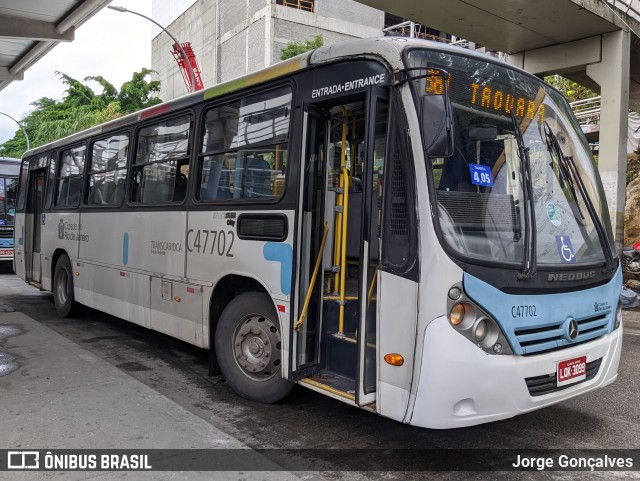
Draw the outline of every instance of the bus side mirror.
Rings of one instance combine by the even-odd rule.
[[[421,123],[423,146],[425,152],[428,157],[448,157],[453,155],[453,118],[450,101],[448,95],[439,95],[427,94],[421,97]]]

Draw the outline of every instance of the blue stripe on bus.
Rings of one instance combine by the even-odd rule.
[[[123,265],[127,265],[128,264],[128,260],[129,240],[128,232],[125,232],[123,236]]]
[[[292,264],[293,258],[291,245],[284,243],[268,242],[264,245],[263,252],[264,258],[269,261],[279,262],[281,267],[280,274],[280,286],[281,290],[284,295],[289,295],[291,291],[292,269]]]
[[[464,273],[464,287],[466,294],[497,321],[515,354],[524,355],[564,347],[569,347],[573,344],[593,339],[612,331],[622,282],[622,275],[620,267],[610,282],[604,285],[569,293],[538,295],[513,295],[507,294],[468,274]],[[568,325],[571,319],[575,319],[579,327],[579,335],[572,341],[568,336]]]

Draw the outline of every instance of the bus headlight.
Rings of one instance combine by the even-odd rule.
[[[618,302],[617,308],[615,313],[614,326],[614,330],[619,328],[621,324],[622,318],[622,307],[621,302]]]
[[[448,318],[451,326],[457,331],[487,353],[492,355],[513,354],[508,342],[498,324],[491,316],[465,295],[462,285],[456,285],[451,288],[448,293]]]

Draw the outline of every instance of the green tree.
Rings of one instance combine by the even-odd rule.
[[[581,100],[597,96],[598,94],[587,88],[571,80],[556,74],[557,75],[548,76],[544,78],[545,82],[551,85],[561,92],[568,100],[570,102]]]
[[[301,42],[291,41],[281,52],[280,59],[285,60],[310,50],[312,50],[323,46],[323,38],[320,34],[312,39]]]
[[[31,147],[36,147],[93,126],[159,103],[160,99],[154,96],[160,89],[160,81],[147,81],[147,77],[154,71],[144,68],[139,72],[135,72],[130,80],[124,83],[119,91],[102,76],[88,76],[81,82],[61,72],[57,72],[66,88],[62,101],[58,101],[50,98],[43,97],[31,103],[33,109],[20,119],[30,139]],[[26,149],[26,141],[21,130],[17,130],[14,137],[0,146],[0,156],[20,157]],[[101,93],[96,93],[87,83],[96,82],[102,89]]]
[[[124,114],[129,113],[161,103],[160,99],[151,95],[160,91],[160,81],[152,81],[148,82],[144,79],[155,71],[144,68],[139,72],[135,72],[130,81],[126,82],[121,86],[120,91],[117,95],[117,99]]]

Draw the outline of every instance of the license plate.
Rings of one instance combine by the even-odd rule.
[[[0,256],[9,256],[13,257],[13,250],[11,249],[0,249]]]
[[[566,360],[558,362],[557,369],[557,386],[562,386],[578,382],[586,379],[586,370],[587,356],[582,356],[580,357]]]

